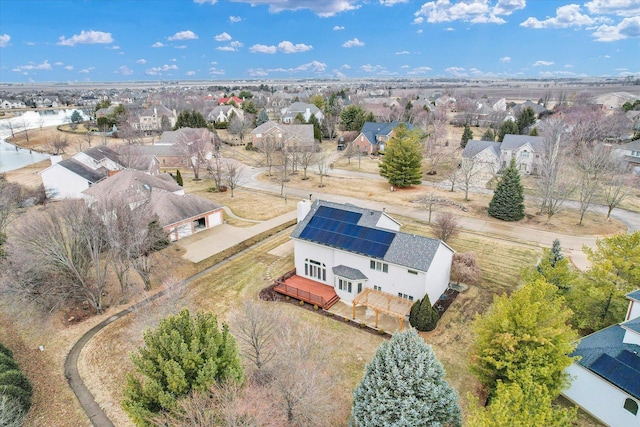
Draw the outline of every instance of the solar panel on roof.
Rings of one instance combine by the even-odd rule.
[[[640,399],[640,372],[634,369],[621,361],[606,354],[603,354],[591,364],[589,368],[596,373],[636,398]]]
[[[622,350],[620,354],[615,358],[636,370],[640,373],[640,358],[638,355],[631,352],[627,350]]]
[[[362,215],[360,213],[320,206],[305,228],[300,234],[300,238],[326,245],[362,254],[376,258],[383,258],[396,234],[386,231],[356,225]]]

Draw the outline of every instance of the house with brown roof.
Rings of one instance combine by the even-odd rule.
[[[262,144],[269,142],[275,143],[278,148],[297,146],[313,145],[315,142],[312,124],[282,124],[271,121],[268,121],[257,127],[251,133],[251,139],[254,147],[258,147]]]
[[[134,209],[144,204],[148,206],[151,211],[158,216],[160,224],[167,233],[171,241],[176,240],[224,223],[223,206],[194,195],[185,194],[183,188],[177,184],[171,176],[167,174],[149,175],[135,170],[123,170],[103,180],[82,192],[88,207],[96,203],[123,198],[129,203],[130,208]]]

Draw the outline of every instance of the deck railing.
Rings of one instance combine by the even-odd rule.
[[[326,308],[329,302],[322,297],[313,293],[299,289],[294,286],[287,285],[284,281],[296,275],[296,270],[293,269],[274,281],[274,289],[275,291],[312,304],[317,305],[323,308]]]

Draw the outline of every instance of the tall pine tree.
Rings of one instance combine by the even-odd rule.
[[[520,175],[514,159],[512,159],[509,166],[503,172],[502,177],[497,186],[489,206],[488,212],[490,216],[507,221],[517,221],[523,219],[525,214],[524,207],[524,190],[520,179]]]
[[[388,179],[389,184],[396,187],[403,188],[422,183],[422,152],[420,142],[422,135],[421,131],[417,129],[408,130],[405,124],[400,124],[395,129],[395,135],[387,144],[385,148],[385,153],[380,168],[380,175]]]
[[[469,125],[465,125],[461,140],[460,146],[464,149],[466,146],[469,140],[473,139],[473,133]]]
[[[456,392],[443,378],[446,372],[434,354],[430,346],[426,345],[415,329],[395,333],[389,341],[382,343],[371,362],[367,365],[363,379],[354,391],[351,423],[351,427],[413,427],[442,425],[461,426],[460,409],[457,402],[458,397]]]

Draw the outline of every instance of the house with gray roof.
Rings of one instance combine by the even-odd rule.
[[[322,112],[316,105],[307,103],[299,102],[295,102],[289,106],[281,109],[281,119],[282,123],[293,123],[298,114],[301,114],[306,122],[308,122],[311,116],[315,116],[317,120],[321,123],[325,117]]]
[[[295,275],[316,282],[316,286],[331,288],[342,301],[351,302],[363,290],[370,289],[411,301],[423,298],[427,294],[434,305],[449,286],[449,282],[453,250],[440,240],[406,233],[400,231],[401,224],[384,212],[363,208],[349,204],[342,204],[319,200],[313,201],[304,200],[298,203],[298,223],[291,235],[294,245]]]
[[[482,165],[482,168],[488,173],[495,174],[507,167],[511,160],[514,159],[521,174],[539,174],[539,169],[540,157],[545,145],[543,137],[524,135],[516,135],[506,134],[502,142],[469,140],[462,154],[463,161],[474,161]]]
[[[353,142],[360,152],[368,154],[375,154],[380,151],[384,151],[385,144],[395,135],[395,128],[403,122],[394,121],[389,123],[365,122],[360,133]],[[413,125],[406,123],[402,123],[409,129],[413,129]]]
[[[629,168],[635,175],[640,175],[640,140],[636,140],[616,147],[614,151],[623,161],[627,162]]]
[[[313,145],[315,141],[312,124],[282,124],[272,121],[268,121],[251,131],[251,139],[254,147],[260,147],[261,143],[274,142],[278,148],[287,147]]]
[[[640,402],[640,289],[626,295],[630,302],[625,321],[619,324],[610,326],[581,339],[572,356],[576,356],[576,360],[566,371],[572,378],[571,386],[563,392],[566,397],[605,424],[614,427],[640,426],[639,406]]]

